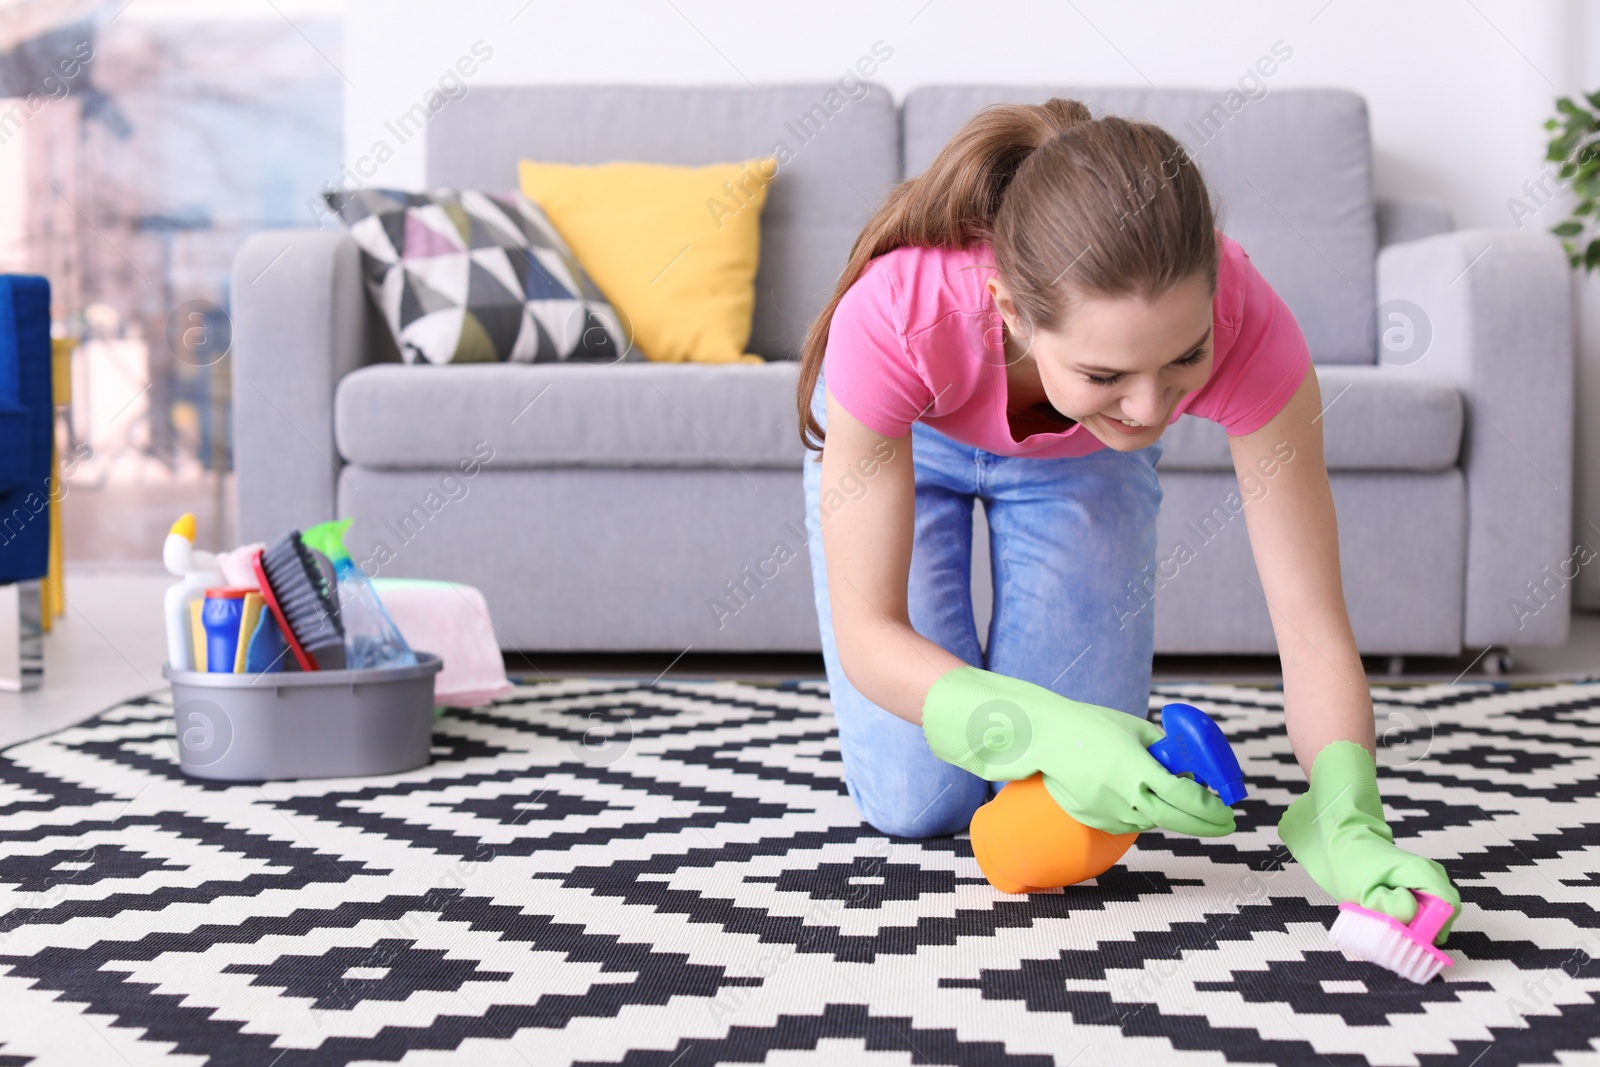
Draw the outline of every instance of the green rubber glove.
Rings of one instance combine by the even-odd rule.
[[[1373,754],[1360,744],[1342,740],[1327,744],[1314,758],[1308,791],[1291,804],[1277,824],[1280,838],[1315,881],[1338,901],[1348,901],[1408,923],[1416,916],[1417,904],[1409,890],[1418,889],[1444,899],[1457,909],[1435,937],[1434,945],[1443,945],[1461,908],[1460,896],[1441,864],[1393,845],[1393,832],[1384,819]]]
[[[1146,749],[1164,736],[1160,728],[1143,719],[1111,708],[1070,700],[1038,685],[965,665],[943,674],[929,690],[923,706],[923,731],[935,756],[990,781],[1018,781],[1042,770],[1046,789],[1064,811],[1085,825],[1110,833],[1142,832],[1157,827],[1195,836],[1223,836],[1235,830],[1234,813],[1219,797],[1190,778],[1172,775]]]

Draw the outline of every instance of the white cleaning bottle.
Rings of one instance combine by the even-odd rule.
[[[163,561],[166,571],[181,579],[166,590],[164,604],[168,649],[168,661],[173,670],[195,671],[189,603],[204,597],[206,588],[225,584],[213,553],[194,550],[195,520],[191,513],[185,513],[171,527],[163,545]]]

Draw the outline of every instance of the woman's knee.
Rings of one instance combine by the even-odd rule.
[[[893,790],[875,790],[854,778],[846,779],[849,790],[864,821],[881,832],[893,837],[922,838],[949,836],[966,830],[974,813],[991,795],[990,783],[952,766],[953,775],[930,778],[924,788],[902,786]]]

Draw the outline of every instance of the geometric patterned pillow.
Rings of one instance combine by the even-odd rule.
[[[535,362],[563,361],[601,363],[644,360],[623,330],[612,307],[574,257],[541,209],[524,195],[445,190],[427,195],[390,189],[365,189],[322,194],[360,249],[367,287],[406,363]]]

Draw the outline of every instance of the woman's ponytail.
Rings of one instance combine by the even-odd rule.
[[[905,245],[960,249],[973,242],[990,240],[1003,195],[1022,163],[1038,148],[1077,123],[1092,120],[1088,107],[1077,101],[1057,98],[1040,105],[1002,104],[984,109],[956,133],[922,174],[898,183],[855,240],[832,297],[809,329],[802,346],[797,402],[801,440],[807,449],[820,451],[825,433],[811,411],[812,396],[821,370],[833,314],[844,293],[857,281],[873,258]]]

